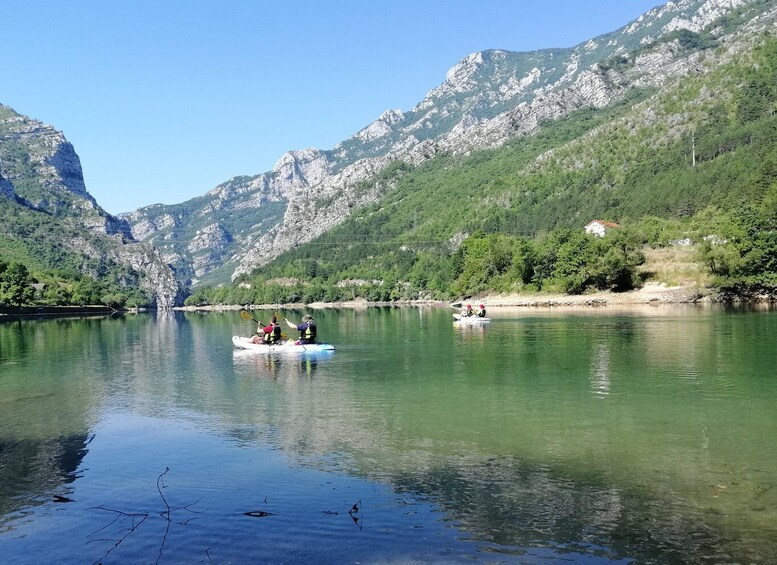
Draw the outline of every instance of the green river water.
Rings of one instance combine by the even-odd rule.
[[[112,318],[26,320],[0,322],[0,563],[777,563],[777,310],[706,306],[657,306],[615,311],[611,307],[561,311],[542,309],[491,310],[492,323],[481,327],[456,327],[447,307],[330,309],[315,311],[320,338],[338,347],[335,352],[303,355],[235,352],[229,338],[255,329],[235,312],[135,315]],[[280,315],[299,320],[304,311],[281,311]]]

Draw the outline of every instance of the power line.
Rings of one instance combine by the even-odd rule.
[[[386,244],[405,245],[430,244],[449,243],[450,239],[408,241],[404,240],[377,240],[373,239],[369,241],[363,240],[351,240],[332,242],[316,242],[312,241],[299,243],[298,246],[307,245],[369,245]],[[138,240],[139,243],[152,243],[158,247],[167,243],[191,243],[195,240],[189,239],[169,239],[159,240],[149,239],[147,240]],[[237,244],[240,242],[228,242]]]

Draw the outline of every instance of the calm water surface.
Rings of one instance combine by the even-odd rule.
[[[776,563],[777,555],[777,312],[669,306],[619,313],[603,309],[569,313],[528,310],[493,312],[494,321],[484,328],[455,328],[449,309],[418,308],[320,311],[317,316],[321,337],[337,346],[335,353],[301,356],[234,353],[229,337],[254,330],[234,312],[11,322],[0,323],[0,563],[661,563]],[[287,311],[280,314],[297,319],[303,312]]]

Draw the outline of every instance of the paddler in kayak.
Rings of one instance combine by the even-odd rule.
[[[469,304],[465,307],[467,308],[462,308],[461,314],[461,317],[470,317],[475,315],[475,313],[471,305]]]
[[[484,305],[480,303],[479,308],[477,314],[477,316],[482,318],[486,317],[486,310]]]
[[[272,345],[281,342],[281,327],[277,320],[276,316],[272,316],[270,324],[263,329],[264,333],[264,340],[268,345]]]
[[[298,325],[291,322],[287,319],[285,320],[290,327],[299,331],[299,338],[298,343],[303,344],[312,344],[316,343],[317,329],[313,318],[309,314],[302,317],[302,323]]]
[[[281,328],[277,321],[277,317],[273,316],[269,324],[265,327],[260,321],[257,328],[257,332],[252,339],[252,343],[272,345],[278,343],[281,338]]]

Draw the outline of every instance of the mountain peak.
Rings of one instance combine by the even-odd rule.
[[[307,148],[302,150],[294,150],[284,153],[273,168],[273,172],[281,179],[295,185],[307,186],[318,183],[329,174],[329,164],[326,155],[316,148]]]
[[[391,109],[385,111],[378,119],[358,132],[355,137],[363,141],[369,142],[389,134],[393,131],[393,126],[403,120],[406,115],[400,110],[395,110]]]

